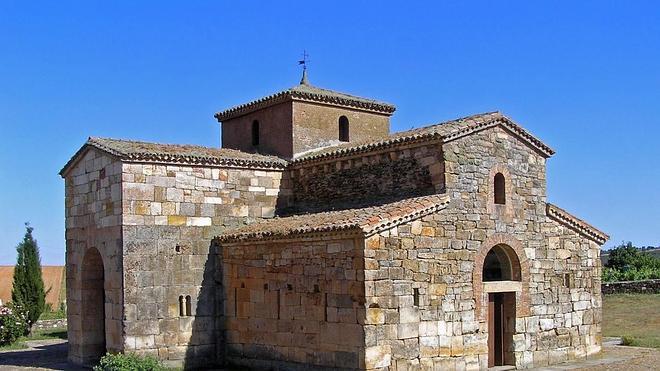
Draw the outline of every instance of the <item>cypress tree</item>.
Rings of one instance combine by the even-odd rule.
[[[36,240],[32,236],[33,228],[26,223],[26,232],[22,241],[17,247],[17,263],[14,270],[12,293],[12,302],[21,306],[27,311],[28,321],[30,327],[38,320],[45,307],[45,295],[39,251]]]

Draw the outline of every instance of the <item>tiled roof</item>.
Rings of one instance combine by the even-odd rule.
[[[429,195],[406,199],[385,204],[357,209],[342,210],[301,215],[263,220],[250,225],[239,228],[216,238],[218,242],[236,242],[250,240],[263,240],[288,238],[303,234],[331,232],[354,231],[368,236],[443,209],[449,204],[449,195]]]
[[[291,88],[248,103],[236,106],[215,114],[214,117],[219,121],[227,120],[236,117],[276,104],[293,99],[297,100],[317,102],[334,105],[347,106],[364,110],[387,114],[392,114],[396,109],[394,105],[379,101],[355,96],[326,89],[319,88],[305,83],[302,83]]]
[[[88,147],[93,147],[115,156],[125,162],[150,162],[155,163],[220,166],[271,168],[284,168],[288,162],[277,157],[243,152],[237,150],[222,148],[215,148],[191,145],[164,144],[104,138],[90,137],[83,147],[70,159],[60,172],[60,175],[64,173]]]
[[[548,216],[557,221],[563,224],[602,245],[609,239],[608,235],[584,221],[574,216],[565,210],[553,204],[547,203],[546,211]]]
[[[352,142],[336,146],[328,147],[313,151],[307,152],[303,155],[296,158],[291,162],[295,164],[310,161],[327,159],[362,153],[387,148],[398,145],[434,139],[441,139],[446,142],[495,126],[501,125],[526,142],[546,157],[553,155],[554,151],[538,139],[500,112],[490,112],[465,117],[429,126],[393,134],[386,138],[381,140],[358,143]]]

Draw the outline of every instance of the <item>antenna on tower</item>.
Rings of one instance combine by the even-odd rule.
[[[300,83],[302,85],[309,85],[309,82],[307,76],[307,64],[309,61],[308,57],[310,56],[306,53],[306,50],[303,50],[303,52],[302,59],[298,61],[298,64],[303,66],[303,70],[302,77]]]

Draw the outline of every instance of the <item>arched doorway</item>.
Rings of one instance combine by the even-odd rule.
[[[515,332],[516,306],[516,292],[520,291],[521,271],[518,256],[512,248],[504,244],[498,244],[491,248],[487,253],[483,262],[482,275],[484,290],[488,295],[488,346],[489,352],[488,363],[489,367],[508,365],[515,365],[513,342],[513,336]]]
[[[106,353],[105,321],[105,302],[104,279],[104,267],[102,258],[99,252],[96,248],[90,248],[85,254],[82,265],[81,280],[81,296],[82,306],[81,310],[82,318],[82,358],[84,364],[94,364]]]

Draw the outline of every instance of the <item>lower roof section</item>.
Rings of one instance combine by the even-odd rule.
[[[273,169],[285,169],[287,161],[274,156],[248,153],[226,148],[217,148],[180,144],[164,144],[130,140],[90,137],[87,141],[66,164],[60,172],[60,175],[65,176],[68,171],[89,148],[95,148],[116,157],[123,162],[138,163],[153,163],[179,165],[237,167]]]
[[[311,234],[354,231],[366,237],[402,224],[422,217],[446,208],[450,201],[449,196],[442,194],[430,195],[410,198],[368,207],[316,213],[269,219],[236,229],[215,238],[215,242],[226,243],[236,243],[246,241],[282,239]]]

